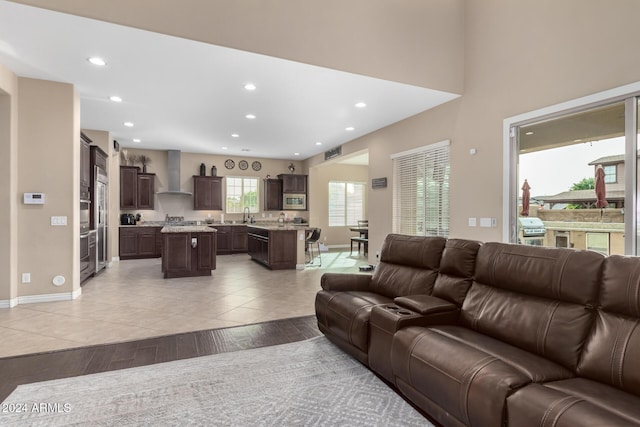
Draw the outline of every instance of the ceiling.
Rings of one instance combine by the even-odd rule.
[[[558,147],[607,139],[625,135],[625,101],[620,102],[565,115],[519,127],[520,153],[533,152]]]
[[[70,83],[75,85],[81,100],[81,128],[109,131],[122,147],[149,149],[177,149],[187,152],[285,159],[304,159],[456,98],[455,94],[368,77],[169,36],[0,0],[0,62],[19,76]],[[107,61],[105,66],[97,67],[86,60],[97,55]],[[243,87],[252,82],[257,88],[250,92]],[[109,101],[112,95],[121,96],[122,102]],[[367,103],[365,108],[355,107],[358,102]],[[124,127],[123,122],[132,122],[134,127]],[[246,119],[247,114],[255,114],[255,119]]]

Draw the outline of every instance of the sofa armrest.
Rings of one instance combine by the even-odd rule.
[[[328,291],[330,290],[337,291],[369,291],[372,276],[370,274],[342,273],[324,273],[321,278],[321,288]]]
[[[405,308],[422,315],[426,315],[449,312],[456,312],[459,308],[457,305],[453,303],[440,298],[428,295],[410,295],[412,296],[395,297],[394,302],[399,306]]]

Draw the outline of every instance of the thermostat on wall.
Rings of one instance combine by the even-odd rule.
[[[24,204],[44,204],[45,202],[45,194],[43,193],[24,193]]]

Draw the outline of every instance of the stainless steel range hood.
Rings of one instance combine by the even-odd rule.
[[[191,192],[183,191],[180,187],[180,164],[181,152],[178,150],[167,150],[168,168],[168,190],[166,191],[158,192],[159,195],[163,194],[172,195],[186,195],[190,196],[193,194]]]

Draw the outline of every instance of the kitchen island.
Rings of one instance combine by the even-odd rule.
[[[188,225],[184,226],[166,226],[161,229],[163,239],[162,262],[162,270],[165,278],[204,276],[210,276],[212,270],[216,269],[216,229],[212,227],[199,225]]]
[[[256,225],[252,224],[248,226],[248,252],[252,259],[260,263],[273,270],[286,269],[304,269],[305,263],[304,253],[305,245],[305,233],[307,229],[307,225]]]

